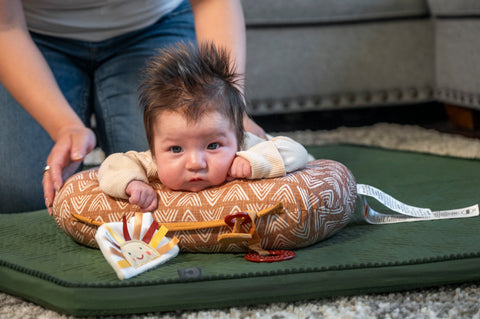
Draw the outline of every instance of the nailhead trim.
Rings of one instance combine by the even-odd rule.
[[[398,104],[432,100],[436,96],[443,94],[439,90],[435,90],[431,87],[411,88],[358,92],[349,92],[338,94],[311,96],[301,96],[292,98],[274,99],[264,99],[250,100],[247,102],[251,113],[259,115],[261,114],[282,113],[328,109],[335,109],[350,108],[358,106],[363,106],[389,104]]]
[[[479,109],[480,107],[480,94],[476,93],[472,93],[460,91],[455,89],[445,88],[437,88],[435,91],[435,98],[443,102],[454,104],[456,105]]]

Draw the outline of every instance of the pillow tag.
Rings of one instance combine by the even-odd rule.
[[[421,208],[405,204],[380,190],[372,186],[363,184],[357,184],[357,190],[365,220],[371,224],[383,224],[432,220],[475,217],[473,216],[479,216],[479,208],[478,204],[463,208],[450,210],[434,211],[428,208]],[[375,198],[379,202],[394,212],[393,214],[386,214],[380,213],[371,208],[366,199],[367,196]]]

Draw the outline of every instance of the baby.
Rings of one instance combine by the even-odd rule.
[[[142,211],[153,211],[157,206],[157,194],[149,184],[149,179],[156,178],[164,185],[172,190],[197,192],[236,179],[244,178],[249,179],[271,178],[282,176],[289,172],[304,168],[308,160],[308,154],[303,146],[287,137],[275,137],[265,140],[243,130],[243,119],[246,109],[242,93],[238,88],[241,78],[230,64],[231,59],[225,49],[216,48],[213,44],[205,43],[197,47],[192,44],[182,44],[164,49],[150,62],[146,70],[146,80],[141,84],[140,101],[144,109],[144,121],[149,147],[148,151],[111,154],[101,165],[98,176],[101,189],[110,196],[128,199],[130,203],[138,205]]]

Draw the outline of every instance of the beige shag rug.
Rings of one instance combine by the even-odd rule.
[[[274,135],[287,135],[305,145],[319,145],[336,144],[340,143],[358,145],[371,146],[397,150],[418,152],[434,154],[444,156],[449,156],[473,159],[480,159],[480,140],[473,138],[468,138],[458,135],[442,133],[432,129],[426,129],[418,126],[383,123],[379,123],[374,125],[365,127],[341,127],[337,129],[328,131],[307,131],[287,132],[271,133]]]
[[[416,318],[476,318],[480,319],[480,283],[465,284],[397,293],[366,295],[330,298],[289,303],[278,303],[245,307],[236,307],[203,311],[188,311],[125,316],[113,316],[105,318],[142,318],[187,319],[220,318],[249,319],[326,318],[330,319],[355,318]],[[342,127],[331,131],[312,131],[273,133],[273,135],[289,135],[305,145],[319,145],[343,143],[381,147],[391,149],[403,150],[474,159],[480,159],[480,140],[442,133],[414,126],[381,123],[372,126],[355,128]],[[73,318],[49,310],[6,294],[0,293],[0,319],[22,318]],[[101,153],[91,155],[89,162],[96,163],[101,157]]]

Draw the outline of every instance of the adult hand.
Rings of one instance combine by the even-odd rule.
[[[249,132],[264,139],[267,139],[266,134],[264,130],[248,116],[244,116],[244,120],[243,122],[245,131]]]
[[[50,215],[52,215],[52,208],[55,192],[60,190],[63,185],[63,181],[70,176],[77,170],[85,156],[93,150],[96,145],[96,138],[92,130],[84,126],[78,126],[76,127],[69,127],[60,131],[58,135],[58,138],[47,159],[46,165],[50,168],[44,172],[42,183],[44,191],[45,204]]]

